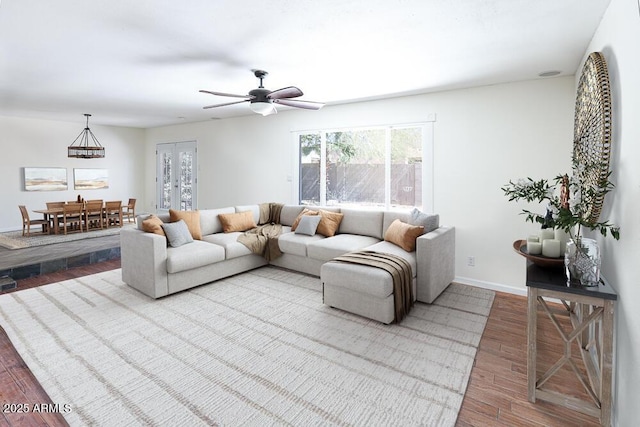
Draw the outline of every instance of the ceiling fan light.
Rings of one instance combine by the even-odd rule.
[[[272,103],[268,102],[252,102],[250,105],[251,110],[256,113],[261,114],[264,116],[274,113],[275,108]]]

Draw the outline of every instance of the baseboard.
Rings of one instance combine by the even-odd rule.
[[[467,285],[491,290],[495,291],[508,293],[522,296],[526,296],[527,292],[526,288],[522,288],[509,285],[478,280],[464,277],[460,277],[456,276],[454,282]]]

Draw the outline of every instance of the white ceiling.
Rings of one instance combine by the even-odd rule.
[[[273,90],[292,85],[304,90],[303,99],[330,104],[539,78],[538,73],[557,69],[564,75],[574,74],[610,0],[166,0],[0,0],[0,115],[84,122],[83,113],[92,113],[91,124],[149,127],[251,114],[247,104],[204,110],[202,106],[235,100],[199,93],[199,89],[245,94],[259,84],[250,69],[268,70],[265,87]]]

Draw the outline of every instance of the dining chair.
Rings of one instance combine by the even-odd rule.
[[[59,220],[62,213],[62,209],[66,202],[64,201],[58,201],[54,202],[46,202],[47,209],[50,210],[56,209],[60,209],[60,213],[51,213],[45,216],[49,220],[50,226],[55,232],[57,235],[59,228]]]
[[[22,236],[25,236],[25,228],[26,230],[26,234],[29,238],[30,234],[30,229],[31,225],[42,225],[42,233],[48,232],[49,221],[45,219],[30,220],[28,212],[24,205],[19,205],[20,213],[21,211],[23,225]]]
[[[135,221],[135,209],[136,199],[134,198],[129,198],[127,205],[122,206],[123,215],[127,216],[128,223],[129,222]]]
[[[69,228],[73,229],[76,225],[80,232],[84,231],[83,230],[83,221],[84,217],[83,210],[84,208],[83,203],[73,202],[69,202],[64,205],[63,208],[62,225],[64,229],[64,234],[66,235]]]
[[[105,224],[107,228],[111,225],[117,225],[121,227],[123,225],[122,201],[106,201],[105,203],[104,216]]]
[[[84,222],[85,228],[88,232],[92,228],[97,228],[104,229],[103,206],[103,199],[95,199],[93,200],[89,200],[85,202],[84,217]]]

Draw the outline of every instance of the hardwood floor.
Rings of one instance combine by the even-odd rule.
[[[495,300],[476,357],[469,384],[456,425],[461,427],[474,426],[596,426],[600,424],[597,419],[546,402],[529,403],[527,399],[526,360],[526,297],[497,292]],[[31,404],[52,403],[12,345],[5,333],[0,326],[0,403]],[[19,281],[19,290],[113,269],[120,267],[119,259],[77,268]],[[561,341],[552,323],[539,313],[539,339],[540,369],[545,370],[554,363],[560,355]],[[54,413],[7,413],[3,411],[0,416],[0,427],[47,426],[67,426],[66,420],[61,415]],[[556,389],[586,399],[586,395],[574,373],[565,368],[552,385]],[[571,354],[578,355],[577,347]]]
[[[497,292],[493,305],[476,357],[470,380],[456,426],[600,426],[598,419],[552,404],[538,400],[534,405],[527,400],[527,301],[526,297]],[[558,360],[563,352],[563,344],[555,327],[543,312],[538,311],[538,377]],[[573,371],[566,366],[546,383],[547,387],[586,400],[590,400]],[[578,347],[574,346],[572,353],[573,359],[579,367],[583,367]],[[562,326],[568,329],[568,320],[561,319]]]

